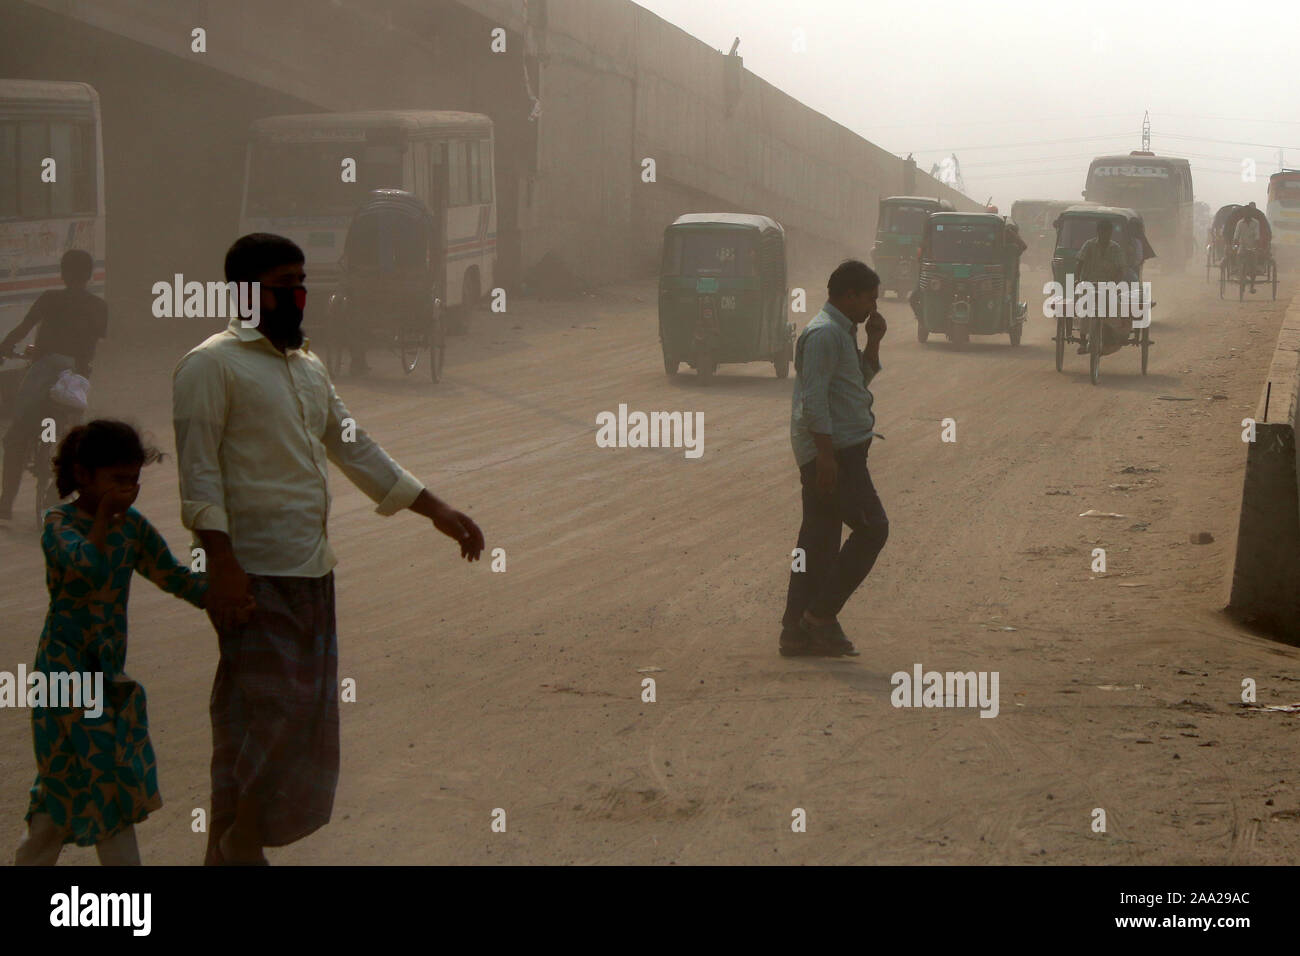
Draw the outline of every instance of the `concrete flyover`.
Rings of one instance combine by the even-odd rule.
[[[1239,528],[1228,612],[1241,621],[1254,626],[1287,643],[1300,646],[1300,488],[1296,435],[1300,412],[1300,295],[1293,300],[1284,318],[1266,382],[1255,413],[1255,441],[1248,445]]]

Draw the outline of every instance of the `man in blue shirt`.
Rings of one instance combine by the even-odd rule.
[[[876,309],[880,283],[878,275],[861,261],[847,260],[835,269],[828,282],[828,300],[822,311],[809,322],[796,343],[791,425],[792,445],[801,476],[803,517],[797,545],[802,551],[807,565],[791,573],[780,644],[783,656],[857,656],[857,652],[838,623],[838,614],[871,569],[888,536],[888,521],[867,469],[867,454],[874,432],[873,397],[867,386],[880,370],[879,346],[888,326]],[[866,323],[867,345],[860,353],[857,347],[856,327]],[[852,532],[841,548],[842,525]]]

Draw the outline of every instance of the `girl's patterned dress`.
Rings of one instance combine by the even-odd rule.
[[[35,671],[48,675],[59,672],[86,674],[103,673],[102,715],[92,718],[82,708],[32,707],[33,733],[38,770],[26,818],[38,812],[48,813],[56,825],[67,828],[66,842],[89,847],[143,820],[162,805],[157,784],[155,755],[149,739],[144,688],[123,673],[127,651],[127,603],[132,572],[136,570],[164,590],[202,607],[207,579],[178,564],[163,538],[137,510],[129,508],[123,522],[106,535],[107,553],[101,553],[88,538],[94,519],[67,503],[46,512],[42,538],[50,603],[35,662]]]

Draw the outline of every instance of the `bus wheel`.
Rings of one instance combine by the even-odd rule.
[[[448,312],[448,331],[455,335],[463,335],[468,332],[472,317],[481,296],[480,282],[477,270],[471,269],[464,278],[463,289],[461,304]]]

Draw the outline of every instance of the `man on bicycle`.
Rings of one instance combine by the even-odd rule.
[[[1112,240],[1113,226],[1111,220],[1101,219],[1097,221],[1097,235],[1084,243],[1079,252],[1075,272],[1075,283],[1089,282],[1093,284],[1095,293],[1100,282],[1123,282],[1129,269],[1124,251]],[[1087,354],[1089,349],[1086,328],[1081,328],[1080,333],[1081,344],[1078,350],[1079,354]],[[1098,293],[1094,298],[1099,308],[1104,297]]]
[[[16,357],[13,347],[36,328],[32,362],[14,400],[12,420],[3,440],[4,455],[0,489],[0,519],[10,519],[31,444],[39,437],[41,413],[47,402],[50,390],[64,370],[72,369],[88,378],[97,340],[105,336],[107,324],[107,307],[104,301],[86,289],[93,272],[93,257],[85,250],[73,249],[63,255],[59,266],[65,289],[48,291],[40,295],[23,320],[0,341],[0,358]]]
[[[1255,202],[1251,201],[1247,206],[1234,231],[1233,239],[1237,247],[1239,274],[1244,278],[1249,277],[1251,293],[1255,293],[1255,263],[1261,236],[1260,224],[1257,218]]]

